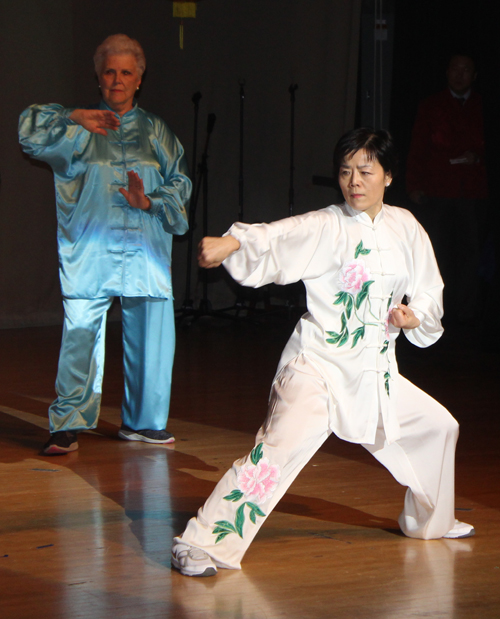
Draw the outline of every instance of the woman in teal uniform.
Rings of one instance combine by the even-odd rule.
[[[171,271],[172,234],[185,234],[188,227],[186,207],[191,191],[183,147],[161,118],[138,107],[134,99],[145,69],[145,56],[138,42],[122,34],[109,36],[96,50],[94,61],[102,97],[100,104],[86,109],[65,108],[58,104],[32,105],[21,114],[19,132],[22,149],[34,158],[47,162],[53,168],[56,191],[60,275],[65,315],[56,387],[57,396],[49,409],[51,436],[43,451],[48,455],[65,454],[78,448],[77,433],[96,427],[100,407],[103,370],[106,314],[115,296],[121,297],[125,378],[120,438],[154,443],[173,443],[174,437],[166,431],[175,340]]]

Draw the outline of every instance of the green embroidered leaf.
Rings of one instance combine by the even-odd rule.
[[[392,291],[388,300],[387,307],[387,309],[388,311],[392,303],[393,295],[393,291]]]
[[[251,455],[251,460],[254,465],[256,465],[260,460],[263,456],[263,443],[261,443],[258,445],[252,450]]]
[[[374,282],[374,280],[370,280],[365,282],[364,281],[362,288],[362,292],[364,292],[368,293],[369,288]]]
[[[218,534],[222,532],[228,533],[231,532],[224,528],[218,526],[214,528],[213,533],[214,534]]]
[[[227,531],[236,533],[236,529],[235,528],[230,522],[226,521],[216,521],[215,524],[216,525],[222,529]]]
[[[337,344],[339,339],[340,339],[340,334],[337,334],[336,338],[327,338],[326,341],[327,343],[332,344]]]
[[[357,343],[358,343],[359,339],[363,338],[365,334],[365,327],[363,324],[362,326],[358,328],[352,333],[353,337],[353,340],[351,348],[354,348]]]
[[[224,500],[235,502],[239,501],[244,495],[244,493],[237,489],[234,489],[230,494],[224,497],[223,496]]]
[[[256,524],[256,513],[254,511],[250,511],[249,517],[252,523],[255,524]]]
[[[342,333],[346,330],[347,326],[347,318],[345,313],[343,312],[341,316],[341,331]]]
[[[389,345],[389,340],[385,340],[383,346],[383,347],[380,352],[380,354],[384,354],[388,349]]]
[[[362,239],[357,246],[355,252],[355,259],[357,259],[360,254],[362,255],[366,255],[370,253],[372,251],[368,249],[364,249]]]
[[[340,292],[336,294],[336,301],[334,301],[333,305],[345,304],[348,294],[345,292]]]
[[[338,343],[338,347],[340,347],[342,346],[348,341],[349,337],[349,331],[346,329],[342,334],[342,336],[339,342]]]
[[[356,309],[359,309],[364,300],[368,297],[369,289],[370,285],[374,283],[374,280],[370,280],[366,282],[364,282],[364,283],[361,290],[357,295],[356,300]]]
[[[367,298],[368,294],[367,292],[362,290],[357,296],[356,299],[356,309],[359,309],[361,305],[366,298]]]
[[[385,384],[385,388],[388,396],[390,397],[390,387],[389,382],[390,378],[390,374],[391,373],[387,372],[384,374]]]
[[[235,522],[236,531],[241,538],[243,538],[243,526],[245,519],[244,510],[245,506],[245,502],[237,509],[236,513]]]
[[[259,516],[261,517],[265,517],[266,515],[260,508],[259,506],[254,503],[250,502],[246,502],[246,505],[255,513]]]
[[[229,533],[228,531],[224,531],[226,532],[221,532],[217,537],[215,541],[215,545],[216,544],[223,540]]]
[[[348,320],[351,316],[351,315],[354,303],[354,300],[352,295],[349,295],[347,300],[346,307],[346,313]]]

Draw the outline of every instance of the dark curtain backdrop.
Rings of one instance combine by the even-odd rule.
[[[297,82],[296,105],[295,213],[330,205],[337,197],[331,189],[311,185],[312,175],[330,176],[333,144],[354,123],[360,6],[361,0],[209,0],[199,1],[197,19],[185,19],[185,50],[179,50],[179,21],[172,18],[172,3],[167,0],[87,0],[73,3],[66,0],[0,0],[1,105],[0,124],[0,327],[58,323],[62,314],[57,268],[56,223],[52,175],[50,169],[23,156],[17,141],[18,114],[31,103],[58,102],[68,106],[85,105],[99,99],[91,58],[96,46],[109,34],[123,32],[141,41],[149,65],[139,100],[141,106],[163,117],[183,142],[191,165],[194,91],[201,91],[199,154],[203,143],[208,112],[218,116],[211,142],[209,165],[209,233],[220,234],[238,217],[238,193],[239,79],[245,79],[245,220],[268,221],[288,215],[290,124],[289,84]],[[177,307],[183,302],[187,242],[179,239],[174,245],[174,285]],[[227,303],[233,293],[221,269],[211,275],[210,296],[214,306]],[[193,292],[198,299],[201,293],[197,270],[193,269]]]
[[[391,129],[401,150],[402,158],[401,174],[396,187],[400,200],[405,200],[404,185],[404,169],[414,120],[419,101],[446,86],[445,72],[450,54],[460,52],[472,55],[477,65],[478,73],[475,88],[483,95],[490,184],[494,180],[499,157],[500,123],[500,47],[498,41],[498,3],[487,0],[422,0],[418,2],[395,2],[395,34]]]
[[[488,210],[482,214],[482,244],[479,270],[477,274],[480,286],[480,305],[486,309],[499,307],[500,299],[500,205],[496,189],[500,157],[500,49],[498,38],[498,3],[491,0],[442,0],[438,2],[427,0],[416,2],[395,2],[395,40],[391,129],[401,150],[401,174],[394,184],[393,203],[408,207],[419,217],[420,213],[408,200],[405,192],[404,173],[411,132],[419,101],[425,97],[444,88],[446,84],[445,72],[450,54],[458,52],[469,54],[475,59],[478,72],[475,87],[483,96],[486,151],[490,198]],[[475,334],[477,341],[498,351],[499,331],[491,324],[486,311],[482,320],[477,323]],[[456,255],[457,261],[467,260],[467,255]]]

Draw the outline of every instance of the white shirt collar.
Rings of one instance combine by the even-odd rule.
[[[450,90],[451,96],[457,99],[465,99],[466,102],[469,98],[471,94],[471,89],[469,89],[466,93],[462,94],[461,95],[456,93],[451,89]]]

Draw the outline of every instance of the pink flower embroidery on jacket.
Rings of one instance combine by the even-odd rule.
[[[371,275],[370,271],[363,259],[355,259],[349,262],[348,262],[343,265],[339,275],[339,281],[342,291],[353,294],[354,295],[361,291],[363,284],[369,280]]]
[[[278,465],[270,465],[268,458],[263,457],[256,465],[250,464],[242,468],[238,475],[237,482],[239,490],[244,493],[245,499],[254,502],[259,505],[261,505],[270,499],[278,484],[281,473]]]

